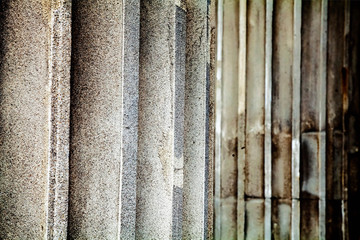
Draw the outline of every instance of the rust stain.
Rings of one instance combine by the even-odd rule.
[[[342,70],[342,87],[343,105],[343,114],[345,114],[348,110],[348,105],[349,87],[349,69],[345,67],[343,67]]]

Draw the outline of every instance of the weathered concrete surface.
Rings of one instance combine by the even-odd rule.
[[[207,81],[209,81],[208,48],[208,2],[205,0],[200,1],[187,1],[186,44],[186,71],[185,94],[185,109],[184,114],[185,118],[184,127],[184,186],[183,191],[184,195],[183,206],[183,239],[202,239],[206,238],[207,212],[207,183],[208,145],[207,136],[208,130]]]
[[[71,136],[70,169],[69,239],[83,238],[94,239],[114,239],[118,237],[119,219],[119,200],[121,156],[122,104],[122,51],[123,47],[122,36],[123,8],[122,1],[112,0],[111,1],[99,2],[77,1],[73,3],[73,27],[71,101]]]
[[[175,52],[175,123],[174,148],[175,152],[174,167],[174,177],[173,200],[173,218],[172,235],[173,239],[182,239],[182,230],[183,208],[183,181],[184,177],[183,174],[184,158],[183,154],[184,150],[184,115],[185,93],[185,72],[186,50],[186,10],[176,5],[176,30],[175,34],[176,39]]]
[[[141,1],[140,50],[139,107],[139,130],[138,153],[137,200],[136,239],[172,239],[172,208],[174,161],[174,125],[175,71],[174,67],[175,61],[175,5],[170,1],[153,0],[155,1]]]
[[[127,0],[123,2],[123,9],[124,13],[123,24],[124,27],[122,35],[123,46],[122,79],[122,89],[123,95],[122,102],[123,114],[122,119],[122,149],[121,186],[120,217],[121,224],[120,229],[120,239],[135,239],[136,211],[136,181],[137,169],[138,113],[139,59],[140,4],[140,0]]]
[[[45,237],[46,231],[46,178],[49,141],[49,119],[50,97],[48,66],[48,57],[50,25],[49,9],[39,1],[30,0],[28,1],[0,1],[0,8],[0,124],[0,239],[41,239]]]
[[[50,121],[49,125],[50,131],[49,141],[50,139],[47,173],[48,181],[47,185],[46,202],[47,207],[46,218],[47,218],[46,235],[47,239],[66,239],[67,235],[68,219],[68,198],[69,176],[69,143],[70,121],[70,85],[71,39],[71,1],[67,0],[61,1],[50,1],[49,7],[50,21],[50,38],[48,58],[49,64],[49,75],[51,96]]]

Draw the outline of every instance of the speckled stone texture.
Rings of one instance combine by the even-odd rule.
[[[174,148],[175,152],[174,167],[174,176],[173,199],[173,222],[172,231],[173,239],[181,239],[182,235],[182,220],[183,210],[182,206],[183,198],[183,162],[184,140],[184,109],[185,87],[185,75],[186,41],[186,12],[183,8],[176,6],[176,31],[175,35],[176,39],[175,52],[175,102],[175,123]]]
[[[72,62],[71,103],[70,178],[69,213],[69,239],[117,239],[119,232],[119,213],[120,209],[119,202],[121,155],[122,106],[122,30],[123,9],[122,1],[113,0],[109,1],[73,1]]]
[[[123,110],[122,143],[122,168],[121,175],[122,179],[121,184],[121,228],[120,233],[121,239],[135,239],[136,209],[136,178],[137,162],[138,120],[138,99],[139,69],[139,39],[140,17],[140,0],[127,0],[123,2],[124,16],[124,24],[123,41],[124,45],[123,62],[123,100]]]
[[[174,0],[104,0],[5,0],[0,2],[0,239],[198,239],[211,238],[208,233],[210,197],[209,168],[209,110],[210,106],[209,77],[209,36],[208,25],[209,3],[205,0],[198,1]]]
[[[0,233],[0,239],[44,239],[46,229],[46,216],[45,198],[47,177],[46,179],[49,139],[49,107],[50,97],[48,71],[49,12],[47,7],[43,6],[41,1],[32,0],[22,1],[9,1],[5,0],[0,2],[0,103]]]
[[[206,238],[207,213],[207,185],[208,143],[207,139],[208,127],[208,123],[207,82],[209,77],[208,70],[208,33],[208,1],[204,0],[200,1],[193,1],[189,0],[187,3],[187,34],[186,63],[185,100],[184,147],[184,186],[183,190],[184,194],[183,207],[183,239],[202,239]]]
[[[67,235],[68,215],[69,157],[69,140],[70,118],[70,73],[71,51],[71,0],[66,0],[58,1],[54,0],[49,3],[50,29],[50,46],[48,55],[49,65],[49,75],[51,96],[50,119],[49,153],[47,171],[48,183],[47,181],[46,204],[46,217],[47,221],[46,232],[47,239],[66,239]]]
[[[171,1],[154,0],[150,1],[142,1],[140,9],[141,16],[140,35],[139,106],[139,131],[138,154],[137,197],[137,210],[136,239],[171,239],[172,231],[172,205],[174,162],[174,101],[175,95],[174,91],[175,37],[175,6]]]

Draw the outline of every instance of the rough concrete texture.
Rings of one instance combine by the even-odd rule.
[[[175,61],[175,5],[170,1],[153,0],[155,1],[141,1],[140,50],[139,91],[139,129],[137,191],[137,208],[136,239],[171,239],[172,226],[172,206],[174,163],[174,102],[175,94],[174,89],[175,81],[174,77],[175,71],[174,67]]]
[[[120,209],[119,202],[120,178],[122,114],[122,34],[123,8],[122,1],[111,0],[102,2],[96,1],[77,1],[73,2],[72,61],[71,106],[71,137],[70,166],[69,239],[117,239],[119,232],[119,213]]]
[[[135,239],[136,209],[136,171],[137,167],[138,115],[138,101],[139,67],[139,44],[140,12],[140,0],[127,0],[123,2],[124,17],[123,21],[124,31],[122,35],[123,39],[123,73],[122,77],[123,85],[122,89],[123,93],[123,114],[122,137],[122,148],[121,193],[121,216],[120,214],[121,224],[120,235],[121,239]]]
[[[49,62],[49,71],[51,98],[50,123],[50,141],[47,174],[48,179],[46,199],[47,207],[47,219],[46,234],[48,239],[66,239],[67,235],[68,211],[68,195],[69,177],[68,173],[69,165],[69,139],[70,117],[70,72],[71,50],[71,1],[67,0],[61,1],[52,1],[49,7],[50,14],[50,37]]]
[[[206,238],[207,210],[207,201],[206,168],[208,159],[207,154],[207,136],[208,126],[207,118],[208,114],[207,109],[207,83],[209,75],[208,72],[208,56],[209,52],[207,47],[208,41],[208,2],[205,0],[200,1],[187,1],[187,17],[186,36],[187,34],[186,65],[185,100],[184,123],[184,186],[183,191],[184,195],[183,206],[183,239],[202,239]]]
[[[26,1],[0,1],[0,71],[0,138],[0,239],[41,239],[45,237],[46,227],[46,178],[49,141],[49,117],[50,95],[48,71],[49,27],[48,8],[43,5],[41,1],[30,0]]]
[[[174,148],[175,152],[174,167],[174,178],[173,201],[173,218],[172,235],[173,239],[181,239],[182,235],[183,196],[183,170],[184,158],[183,154],[184,148],[184,119],[185,85],[185,72],[186,44],[186,11],[178,6],[176,6],[176,24],[175,35],[176,39],[175,52],[175,122]]]

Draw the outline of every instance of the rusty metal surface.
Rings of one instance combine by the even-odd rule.
[[[232,62],[239,61],[238,83],[238,92],[234,93],[223,86],[222,94],[237,95],[238,103],[237,136],[238,151],[237,174],[237,239],[331,239],[358,239],[359,232],[354,223],[359,216],[355,202],[359,200],[359,167],[358,161],[359,143],[358,131],[359,111],[358,57],[359,48],[359,20],[355,18],[360,13],[358,1],[296,1],[281,0],[272,2],[244,0],[239,2],[239,29],[233,40],[239,41],[238,59]],[[225,58],[224,49],[218,49],[218,54],[222,54],[221,70],[227,67],[231,58]],[[227,33],[233,27],[219,22],[222,33]],[[225,239],[223,230],[215,229],[215,234],[218,239]],[[222,169],[219,178],[231,172],[235,173],[234,169]],[[216,119],[222,123],[228,117],[223,115]],[[230,104],[223,101],[218,104],[226,107]],[[271,128],[270,147],[269,142],[268,128]],[[231,152],[221,153],[220,159]],[[221,219],[226,218],[224,210],[221,215]],[[271,4],[273,4],[273,14],[271,19]],[[222,83],[227,84],[224,77]],[[271,210],[269,219],[269,205]],[[268,60],[270,53],[272,58]]]

